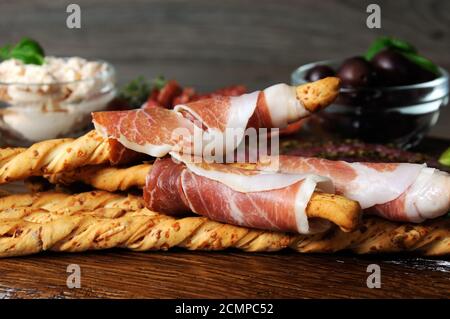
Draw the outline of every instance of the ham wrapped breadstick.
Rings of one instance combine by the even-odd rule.
[[[184,164],[175,162],[170,158],[159,160],[154,164],[144,164],[126,168],[94,167],[50,175],[46,177],[53,183],[69,184],[75,181],[82,181],[99,189],[112,191],[125,190],[131,187],[143,188],[147,181],[147,185],[144,189],[144,197],[150,209],[167,214],[181,214],[192,211],[213,218],[231,223],[254,227],[308,232],[309,226],[308,220],[313,219],[314,230],[324,230],[325,220],[337,225],[346,232],[357,227],[360,217],[360,208],[357,203],[340,196],[317,191],[316,184],[323,185],[330,191],[330,185],[326,179],[311,175],[288,176],[268,174],[259,175],[254,171],[255,165],[251,164],[238,168],[228,165],[212,165],[187,168]],[[227,173],[229,179],[237,178],[235,184],[242,184],[241,189],[225,180],[219,181]],[[299,230],[295,214],[303,215],[300,221],[307,229]],[[240,212],[243,216],[241,220],[232,218]],[[314,219],[321,219],[321,223],[317,223]],[[244,185],[252,185],[252,190]],[[205,205],[199,206],[199,201]]]
[[[446,173],[433,168],[429,168],[423,165],[404,163],[400,164],[390,163],[349,163],[342,161],[334,161],[317,158],[308,158],[293,156],[282,156],[274,158],[267,157],[257,165],[258,169],[296,174],[305,172],[318,174],[329,178],[333,181],[337,193],[359,202],[362,208],[390,220],[420,223],[427,219],[435,218],[446,214],[450,209],[450,175]]]
[[[93,113],[93,122],[98,132],[105,137],[116,139],[129,149],[156,157],[161,157],[173,151],[199,155],[203,155],[204,150],[214,142],[213,148],[215,153],[228,154],[234,151],[244,138],[245,128],[283,128],[329,105],[338,96],[339,79],[331,77],[297,87],[292,87],[285,84],[278,84],[261,91],[234,97],[224,97],[218,96],[185,104],[177,105],[171,110],[157,107],[127,111],[97,112]],[[229,128],[233,130],[233,138],[227,137]],[[197,134],[201,135],[199,140]]]
[[[149,173],[144,191],[144,198],[148,209],[168,214],[180,214],[188,212],[193,212],[207,217],[213,220],[243,226],[269,230],[296,232],[304,234],[325,231],[333,223],[339,225],[342,230],[349,231],[357,227],[359,222],[361,209],[358,203],[334,194],[333,186],[329,179],[314,174],[294,174],[270,173],[249,169],[245,169],[223,164],[194,163],[189,161],[177,162],[170,158],[156,160]],[[324,191],[319,202],[322,206],[312,215],[311,205],[314,193]]]

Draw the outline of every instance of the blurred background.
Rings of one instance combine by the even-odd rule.
[[[22,0],[8,1],[2,0],[0,11],[0,38],[3,43],[16,42],[23,36],[29,36],[40,42],[48,55],[67,56],[79,56],[91,59],[99,58],[109,61],[116,67],[119,84],[123,84],[140,75],[150,78],[161,75],[202,91],[212,90],[227,85],[244,84],[251,89],[262,88],[276,82],[289,82],[291,72],[299,65],[316,60],[344,57],[362,54],[376,37],[382,35],[395,36],[413,43],[422,54],[450,71],[450,1],[425,0],[405,1],[330,1],[304,0],[300,1],[246,0],[213,1],[209,0],[164,0],[144,1],[98,0],[94,1]],[[367,29],[366,24],[366,8],[370,2],[381,5],[382,29]],[[81,6],[81,29],[67,29],[66,24],[66,6],[72,2]],[[439,122],[432,130],[431,135],[450,138],[450,106],[442,110]]]

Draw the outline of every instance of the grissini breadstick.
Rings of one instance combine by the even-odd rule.
[[[16,194],[0,197],[0,217],[4,211],[20,208],[29,208],[34,209],[38,208],[50,211],[63,211],[94,210],[100,208],[119,208],[129,210],[136,210],[144,208],[144,202],[141,196],[116,194],[103,191],[94,191],[75,194],[74,195],[61,192],[51,192]]]
[[[0,198],[0,219],[10,218],[20,218],[35,211],[44,210],[54,212],[67,213],[79,211],[84,211],[95,210],[101,208],[107,209],[111,208],[124,209],[128,211],[133,210],[142,209],[145,205],[142,197],[130,195],[125,196],[102,191],[92,191],[73,195],[57,192],[47,192],[31,194],[20,194],[5,196]],[[315,192],[311,197],[311,199],[306,209],[306,213],[309,218],[319,218],[328,220],[337,225],[342,229],[348,231],[356,228],[360,221],[359,206],[354,202],[337,195]]]
[[[40,210],[25,216],[21,219],[0,219],[0,257],[24,255],[36,253],[47,250],[72,252],[119,247],[140,251],[157,250],[165,250],[177,246],[192,250],[220,250],[228,248],[235,248],[247,251],[274,251],[289,247],[303,253],[324,253],[350,249],[358,254],[409,251],[425,255],[448,255],[450,251],[449,234],[450,226],[449,219],[433,220],[422,225],[393,223],[376,217],[367,217],[359,230],[345,233],[336,228],[320,235],[297,235],[257,230],[215,222],[203,217],[194,217],[176,218],[152,212],[146,209],[129,212],[120,211],[113,209],[102,209],[88,212],[81,211],[65,214]]]
[[[144,210],[128,213],[116,218],[109,218],[99,215],[95,212],[81,212],[62,216],[56,212],[47,212],[45,217],[43,212],[32,214],[24,219],[6,219],[0,221],[0,257],[25,255],[47,250],[77,252],[95,249],[104,249],[116,247],[121,247],[139,251],[154,250],[166,250],[174,246],[178,246],[193,250],[220,250],[232,247],[248,251],[273,251],[287,247],[291,240],[291,235],[253,230],[214,222],[202,217],[189,217],[178,219]]]
[[[82,166],[108,163],[115,164],[132,161],[142,156],[142,155],[126,149],[114,140],[106,139],[98,135],[96,131],[92,131],[77,139],[57,139],[40,142],[35,144],[28,148],[14,148],[0,149],[0,184],[7,183],[12,181],[24,179],[31,176],[41,176],[44,174],[55,173],[63,171],[72,170]]]
[[[113,192],[116,191],[124,191],[134,187],[139,188],[144,188],[147,174],[151,168],[151,164],[141,164],[129,167],[122,168],[107,166],[93,166],[78,168],[74,170],[61,172],[54,174],[48,174],[44,176],[50,183],[68,185],[75,182],[82,182],[97,189]]]
[[[290,246],[294,249],[300,252],[309,253],[319,252],[328,253],[344,250],[350,250],[358,254],[388,253],[397,252],[405,252],[409,251],[424,255],[431,256],[446,255],[450,254],[450,218],[444,217],[428,221],[422,224],[392,222],[378,217],[368,216],[363,219],[362,225],[356,230],[350,233],[344,233],[335,228],[325,233],[308,236],[297,236]]]

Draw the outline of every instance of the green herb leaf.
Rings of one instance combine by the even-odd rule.
[[[9,58],[10,56],[11,47],[13,47],[10,45],[5,45],[4,47],[0,48],[0,58],[3,60],[5,60]]]
[[[385,49],[390,48],[394,49],[401,52],[416,53],[417,51],[415,47],[409,43],[405,41],[398,39],[390,37],[380,37],[375,40],[371,45],[367,51],[365,55],[366,60],[371,60],[376,54]]]
[[[415,53],[402,52],[403,55],[412,62],[418,65],[424,69],[429,71],[435,74],[436,75],[440,75],[439,68],[432,62],[428,59],[422,56]]]
[[[428,59],[418,54],[417,50],[414,46],[407,42],[402,40],[390,37],[380,37],[374,41],[367,51],[365,55],[366,60],[370,61],[373,57],[381,51],[385,49],[392,49],[400,53],[412,62],[417,65],[437,75],[440,75],[439,69],[435,64]]]
[[[445,166],[450,166],[450,148],[449,148],[440,156],[439,160],[439,164],[440,163]]]
[[[12,49],[13,54],[15,50],[31,52],[42,56],[46,56],[43,49],[38,42],[32,39],[28,38],[22,38],[17,45]]]
[[[7,45],[1,48],[0,49],[0,58],[4,60],[14,58],[22,61],[27,64],[33,64],[42,65],[44,62],[45,53],[39,43],[34,40],[27,38],[22,38],[14,47]]]
[[[122,87],[119,94],[119,98],[125,100],[131,107],[138,108],[142,106],[142,104],[146,102],[153,89],[161,90],[167,83],[167,80],[165,80],[164,76],[161,75],[153,79],[151,83],[142,76],[140,76],[135,79],[131,81],[126,85]]]
[[[139,77],[131,81],[121,89],[119,94],[119,98],[124,100],[132,107],[136,108],[140,107],[146,101],[151,90],[151,85],[143,76],[139,76]]]
[[[153,88],[160,90],[167,84],[167,80],[165,80],[164,76],[160,75],[153,80],[152,85],[153,83]]]

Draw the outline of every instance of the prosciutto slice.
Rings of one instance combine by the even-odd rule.
[[[433,168],[429,168],[425,165],[402,163],[349,163],[342,161],[334,161],[317,158],[309,158],[293,156],[280,156],[261,160],[257,167],[262,170],[297,174],[306,172],[320,175],[330,178],[335,185],[336,193],[359,202],[362,208],[370,212],[391,220],[420,223],[425,220],[438,217],[448,212],[450,208],[450,175],[446,173]]]
[[[148,176],[146,186],[144,190],[144,198],[149,209],[169,214],[178,214],[186,212],[193,212],[208,217],[213,220],[232,224],[261,229],[296,232],[305,234],[323,231],[329,226],[329,222],[321,220],[309,221],[306,215],[306,207],[312,195],[316,188],[332,194],[334,190],[332,183],[327,178],[311,174],[285,174],[243,169],[223,164],[189,163],[176,162],[173,158],[157,159]]]
[[[285,128],[290,124],[308,116],[310,112],[297,97],[296,88],[283,84],[276,84],[264,90],[233,97],[226,97],[218,96],[185,104],[177,105],[171,110],[156,107],[152,108],[124,111],[93,112],[93,122],[98,132],[104,136],[115,138],[126,147],[132,150],[145,153],[157,157],[161,157],[173,151],[199,155],[203,154],[205,145],[211,144],[212,140],[216,151],[221,147],[221,152],[227,154],[235,150],[244,138],[246,128]],[[201,132],[201,143],[200,147],[193,145],[197,134],[196,130]],[[225,138],[229,129],[234,130],[231,138]]]

